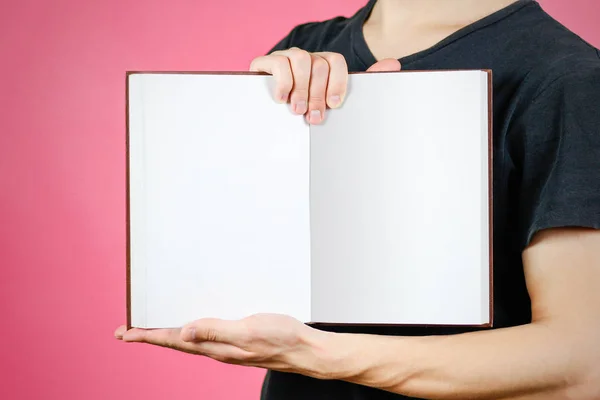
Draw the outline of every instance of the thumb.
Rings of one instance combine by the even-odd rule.
[[[391,58],[387,58],[379,61],[374,64],[369,68],[368,67],[367,72],[395,72],[401,70],[401,66],[400,62],[396,59]]]
[[[188,324],[182,328],[180,338],[186,342],[218,342],[222,343],[235,344],[242,340],[246,339],[249,335],[243,322],[238,320],[225,320],[209,318],[205,318]]]

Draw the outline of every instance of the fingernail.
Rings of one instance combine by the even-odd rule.
[[[282,94],[279,99],[279,102],[282,103],[286,103],[288,99],[288,95],[286,94]]]
[[[114,332],[114,336],[118,339],[122,339],[123,335],[126,331],[126,328],[124,327],[120,327]]]
[[[301,114],[299,115],[306,113],[307,109],[306,102],[307,101],[301,100],[297,102],[296,102],[294,106],[294,110],[297,114]]]
[[[341,100],[340,96],[338,95],[334,95],[329,98],[329,102],[331,107],[336,107],[340,104]]]
[[[312,110],[310,113],[310,123],[312,124],[316,124],[320,122],[322,117],[321,116],[321,112],[318,110]]]

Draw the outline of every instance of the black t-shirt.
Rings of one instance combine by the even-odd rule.
[[[400,59],[403,70],[488,69],[493,70],[494,198],[494,328],[525,324],[531,321],[530,300],[526,288],[521,254],[535,233],[546,228],[576,226],[600,229],[600,52],[546,14],[535,0],[521,0],[455,33],[428,49]],[[364,39],[362,27],[376,1],[372,0],[350,18],[339,17],[327,21],[304,24],[293,29],[273,50],[297,47],[311,52],[328,51],[344,54],[350,71],[363,71],[376,62]],[[262,395],[265,400],[360,400],[407,399],[402,396],[340,381],[322,381],[294,374],[269,372],[264,382]],[[453,328],[343,327],[329,330],[394,335],[433,335],[465,332],[470,329]]]

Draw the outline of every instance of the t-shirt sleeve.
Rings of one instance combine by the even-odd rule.
[[[523,250],[537,232],[547,228],[580,227],[600,229],[600,61],[596,66],[571,72],[557,78],[544,88],[532,101],[516,125],[513,146],[517,149],[514,161],[519,172],[518,209],[521,236],[519,241]]]

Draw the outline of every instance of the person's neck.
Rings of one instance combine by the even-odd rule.
[[[363,30],[370,48],[378,59],[390,57],[398,58],[429,47],[458,30],[510,5],[519,0],[378,0],[364,26]]]
[[[511,4],[519,0],[377,0],[367,23],[378,26],[382,31],[392,33],[407,25],[414,26],[430,25],[445,26],[466,26]]]

